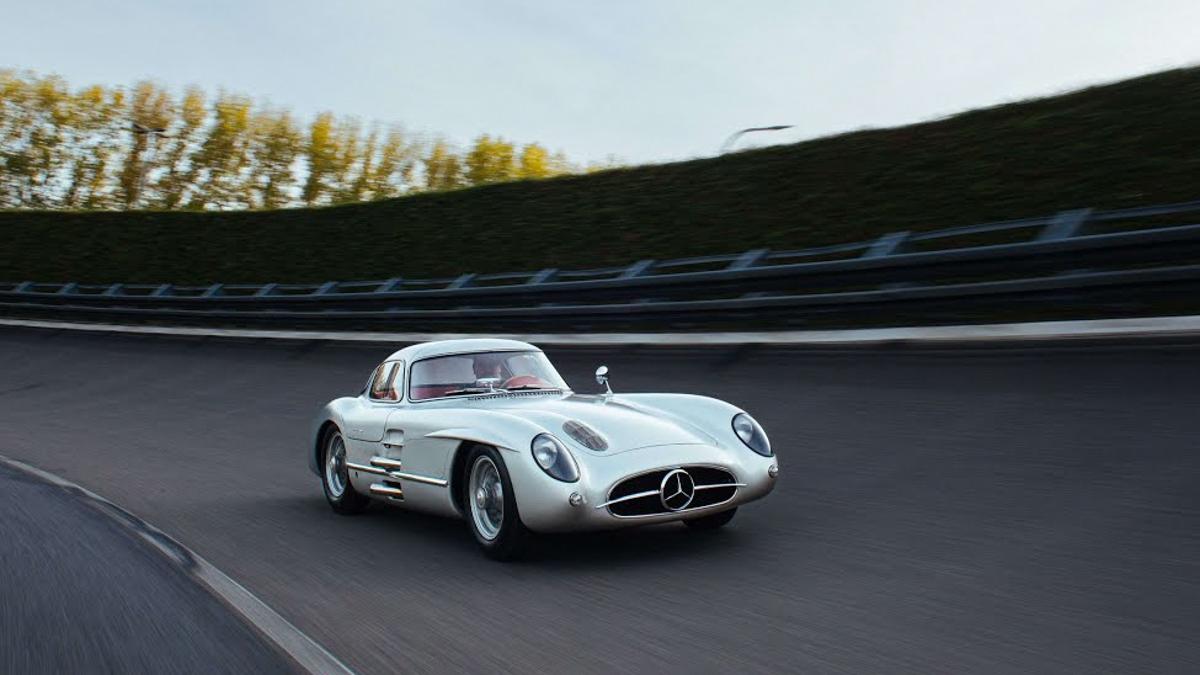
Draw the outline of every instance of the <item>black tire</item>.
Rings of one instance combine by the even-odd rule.
[[[469,452],[460,478],[462,487],[464,512],[469,528],[485,555],[495,560],[505,561],[520,557],[532,535],[520,519],[510,477],[500,453],[490,446],[475,446]],[[477,522],[474,506],[476,497],[472,492],[472,474],[477,464],[485,464],[488,460],[498,472],[503,496],[502,516],[499,520],[498,530],[490,538]]]
[[[689,528],[696,531],[713,531],[721,528],[730,522],[733,518],[737,511],[737,506],[726,511],[683,521]]]
[[[355,491],[350,481],[344,459],[345,454],[345,442],[339,429],[332,428],[326,433],[322,444],[321,461],[319,466],[324,494],[332,509],[336,512],[343,515],[352,515],[362,513],[369,506],[371,499]],[[343,486],[340,496],[334,487],[330,485],[330,480],[328,466],[329,454],[340,444],[342,451],[343,459],[339,473]]]

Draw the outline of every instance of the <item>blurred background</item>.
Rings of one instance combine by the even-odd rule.
[[[0,502],[0,672],[480,672],[653,672],[1193,672],[1200,669],[1200,517],[1195,446],[1200,317],[1200,5],[1193,2],[782,2],[407,2],[62,2],[6,7],[0,37]],[[578,391],[591,391],[594,366],[607,363],[618,391],[674,391],[718,396],[754,412],[778,448],[784,470],[778,491],[711,539],[669,526],[545,540],[526,561],[502,566],[479,559],[462,524],[382,509],[352,523],[331,514],[302,460],[309,418],[325,400],[355,391],[379,360],[404,344],[451,335],[509,335],[540,343]],[[250,610],[211,590],[242,587]]]

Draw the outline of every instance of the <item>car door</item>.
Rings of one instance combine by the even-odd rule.
[[[442,428],[437,422],[443,421],[443,416],[424,411],[415,405],[398,408],[389,416],[384,440],[385,445],[391,438],[390,447],[385,446],[386,456],[402,461],[402,470],[411,480],[424,481],[430,484],[441,484],[444,480],[449,456],[457,445],[457,441],[426,438],[427,434]]]
[[[427,484],[437,484],[444,475],[444,458],[430,453],[424,434],[429,433],[429,411],[422,409],[420,404],[409,403],[398,406],[389,414],[381,441],[381,456],[401,462],[401,471],[419,482],[428,478]],[[395,394],[400,400],[405,400],[405,374],[402,367],[401,372],[393,377]]]
[[[403,377],[403,361],[388,361],[377,367],[365,392],[359,399],[359,404],[353,414],[346,417],[346,435],[350,442],[347,449],[349,462],[357,464],[370,465],[373,458],[380,454],[385,442],[395,442],[387,433],[387,418],[395,411],[400,399],[396,380]]]

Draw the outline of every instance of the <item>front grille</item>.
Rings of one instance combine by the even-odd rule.
[[[619,482],[610,490],[607,500],[611,501],[642,493],[653,493],[608,505],[608,510],[614,515],[620,517],[633,517],[686,512],[723,503],[733,498],[737,490],[736,477],[727,470],[709,466],[690,465],[656,470],[630,477]],[[685,508],[673,511],[664,505],[659,491],[665,477],[677,468],[685,469],[696,487],[692,500]]]

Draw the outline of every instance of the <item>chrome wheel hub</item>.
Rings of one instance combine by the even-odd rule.
[[[327,487],[331,496],[338,500],[345,493],[348,477],[346,465],[346,451],[344,442],[340,435],[334,435],[331,439],[327,448],[325,466],[325,479]]]
[[[482,456],[477,459],[472,467],[469,480],[469,494],[473,495],[471,502],[471,517],[476,529],[482,537],[488,540],[495,539],[499,534],[503,524],[504,512],[504,497],[503,486],[498,468],[491,458]]]

